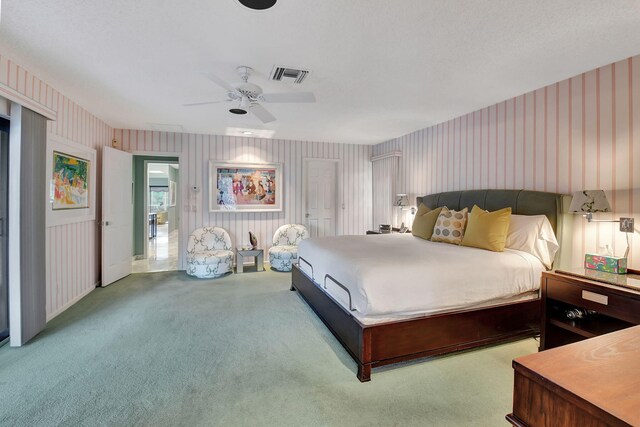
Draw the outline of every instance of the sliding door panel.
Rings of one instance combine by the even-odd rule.
[[[9,336],[8,289],[8,240],[7,236],[8,228],[8,161],[9,139],[9,121],[0,117],[0,342]]]

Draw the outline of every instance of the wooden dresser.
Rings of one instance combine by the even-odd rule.
[[[583,427],[602,426],[640,426],[640,325],[630,328],[515,359],[513,365],[515,372],[513,410],[506,418],[513,426],[579,426]]]

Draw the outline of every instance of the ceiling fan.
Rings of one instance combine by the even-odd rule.
[[[242,115],[250,112],[265,124],[277,120],[273,115],[260,104],[260,102],[275,103],[310,103],[315,102],[315,95],[311,92],[273,93],[263,93],[261,86],[247,82],[253,70],[253,69],[247,66],[240,66],[236,68],[242,80],[241,83],[229,84],[217,76],[211,73],[207,74],[208,78],[227,91],[228,100],[212,101],[184,104],[184,106],[197,106],[225,102],[238,102],[237,106],[228,110],[232,113]]]

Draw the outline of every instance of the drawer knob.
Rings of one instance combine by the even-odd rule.
[[[582,292],[582,298],[599,304],[608,305],[608,296],[599,294],[592,292],[584,290]]]

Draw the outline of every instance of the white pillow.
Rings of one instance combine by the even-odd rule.
[[[526,252],[536,256],[544,264],[547,269],[551,269],[554,258],[559,246],[552,227],[548,219],[545,215],[512,215],[505,243],[505,247]]]

